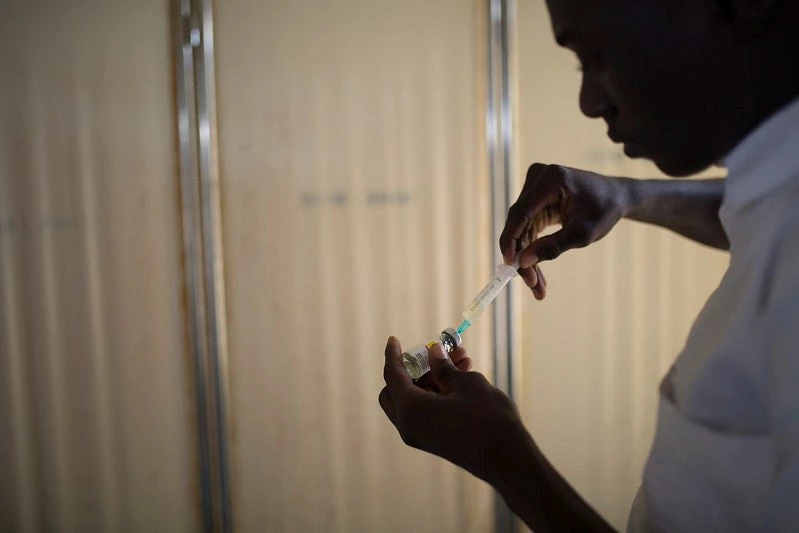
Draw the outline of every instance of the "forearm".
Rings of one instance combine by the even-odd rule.
[[[625,189],[629,192],[627,218],[663,227],[703,244],[720,249],[729,249],[729,241],[720,221],[718,212],[722,201],[724,180],[720,179],[696,180],[641,180],[623,179],[626,185]]]
[[[499,470],[500,474],[492,482],[511,510],[525,522],[536,533],[567,531],[572,532],[613,532],[613,528],[598,514],[591,508],[546,459],[526,432],[525,439],[516,439],[517,447],[512,453],[505,454],[503,458],[504,464]]]

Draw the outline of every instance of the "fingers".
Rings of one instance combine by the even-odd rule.
[[[525,268],[519,268],[518,272],[520,276],[528,287],[532,290],[536,286],[538,282],[537,276],[537,272],[534,267],[527,267]]]
[[[466,372],[470,371],[472,369],[473,363],[472,359],[470,357],[466,357],[455,364],[459,371]]]
[[[402,350],[399,342],[395,337],[390,337],[387,342],[385,352],[384,379],[387,385],[381,392],[379,396],[380,405],[393,423],[396,419],[397,401],[404,402],[403,397],[421,389],[434,392],[440,392],[446,384],[450,384],[450,372],[467,372],[471,370],[473,363],[464,347],[458,347],[448,356],[440,344],[434,345],[429,354],[431,372],[423,377],[414,384],[402,363]],[[435,368],[441,371],[436,373]]]
[[[525,182],[523,186],[523,190],[526,190],[534,185],[541,177],[545,172],[547,170],[548,164],[538,163],[533,163],[528,169],[525,178]]]
[[[513,264],[520,249],[523,245],[523,241],[529,226],[534,223],[537,214],[556,198],[556,193],[552,191],[541,190],[536,187],[533,191],[524,193],[509,211],[506,224],[500,237],[500,249],[507,264]]]
[[[546,295],[546,288],[547,284],[546,279],[538,264],[534,268],[537,275],[537,281],[536,285],[532,288],[534,296],[538,300],[543,300]]]
[[[379,403],[386,415],[395,427],[397,422],[396,417],[396,410],[394,402],[389,391],[387,387],[384,387],[381,391],[379,395]]]
[[[387,342],[385,350],[384,379],[387,385],[389,391],[393,397],[407,393],[412,390],[414,386],[411,379],[402,362],[402,352],[400,342],[394,337],[390,337]]]
[[[436,344],[429,350],[429,357],[431,369],[431,374],[437,386],[444,392],[451,392],[456,387],[456,383],[462,373],[449,357],[441,344]]]
[[[540,261],[546,261],[556,259],[564,252],[571,249],[584,247],[591,243],[591,232],[587,224],[574,223],[563,227],[563,228],[549,235],[544,236],[534,241],[526,248],[521,253],[519,263],[521,268],[531,267],[535,265]]]
[[[456,348],[451,352],[449,353],[449,357],[455,366],[461,371],[467,371],[471,370],[472,366],[472,359],[468,355],[466,349],[462,346]]]
[[[463,346],[460,346],[455,348],[452,352],[449,353],[449,357],[456,366],[464,359],[469,357],[466,350]]]
[[[512,264],[518,251],[520,240],[527,229],[540,213],[546,209],[560,202],[563,192],[562,186],[565,178],[565,168],[555,165],[548,165],[534,164],[528,170],[525,186],[516,203],[510,208],[504,229],[500,237],[500,248],[507,264]]]
[[[462,347],[459,347],[448,354],[453,363],[460,372],[467,372],[472,369],[473,361],[467,354],[466,350]],[[442,392],[439,386],[436,382],[431,373],[427,373],[415,382],[415,385],[427,391],[438,393]]]
[[[538,264],[534,266],[522,269],[519,269],[519,274],[525,283],[531,290],[534,296],[537,300],[541,300],[545,298],[546,294],[546,280]]]

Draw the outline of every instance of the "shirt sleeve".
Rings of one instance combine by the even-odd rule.
[[[770,419],[776,463],[769,504],[769,531],[799,532],[799,260],[787,261],[791,267],[788,271],[776,276],[780,293],[770,310],[765,332],[767,341],[767,376],[770,387]]]

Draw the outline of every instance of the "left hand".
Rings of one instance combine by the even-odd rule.
[[[449,358],[440,344],[433,345],[429,353],[431,368],[428,386],[413,383],[402,363],[402,352],[399,341],[393,337],[388,340],[385,351],[384,379],[387,385],[380,393],[379,402],[385,413],[398,430],[404,442],[410,446],[435,454],[467,470],[481,479],[492,483],[512,468],[511,457],[529,441],[529,435],[524,428],[515,405],[504,393],[490,384],[483,375],[458,368],[455,362],[469,361],[463,348],[453,351],[453,359]]]

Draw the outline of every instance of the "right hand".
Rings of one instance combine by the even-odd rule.
[[[627,212],[630,202],[627,180],[607,177],[590,172],[557,165],[548,165],[537,163],[529,167],[523,189],[517,201],[510,209],[500,240],[500,247],[507,264],[511,264],[520,253],[520,274],[537,299],[544,299],[546,283],[538,265],[539,261],[553,260],[569,249],[584,247],[604,237]],[[560,224],[562,228],[550,235],[538,237],[539,233],[548,226]]]

